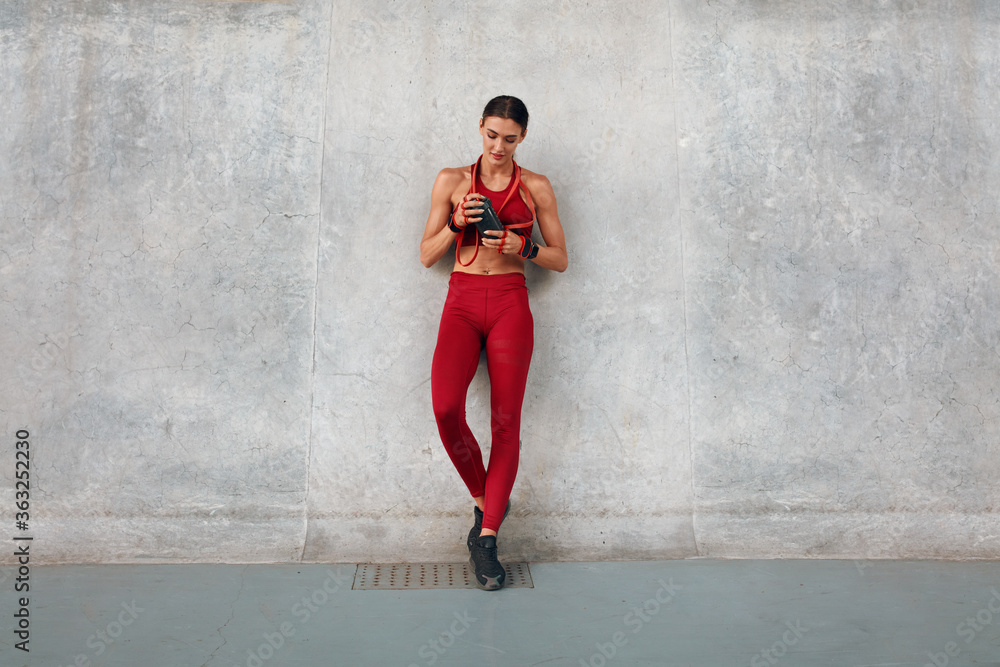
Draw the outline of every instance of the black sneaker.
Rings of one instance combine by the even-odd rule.
[[[469,561],[477,584],[479,588],[490,591],[502,589],[506,576],[505,568],[497,560],[496,536],[487,535],[479,538],[474,542]]]
[[[467,540],[467,547],[471,553],[475,541],[480,536],[483,517],[483,512],[479,510],[478,506],[474,506],[474,526],[470,531]],[[506,517],[510,510],[511,504],[509,500],[508,502],[501,523]]]

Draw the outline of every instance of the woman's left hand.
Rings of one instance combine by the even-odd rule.
[[[494,251],[500,254],[517,254],[520,250],[521,244],[517,235],[506,231],[500,231],[490,230],[483,233],[483,245],[485,249]]]

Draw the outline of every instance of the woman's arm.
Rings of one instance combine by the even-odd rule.
[[[546,246],[540,246],[537,254],[533,260],[540,267],[561,272],[565,271],[568,265],[568,259],[565,243],[564,232],[558,215],[556,199],[550,182],[546,177],[539,174],[532,174],[529,183],[525,184],[531,193],[535,206],[538,226]]]
[[[431,207],[424,233],[420,246],[420,261],[424,266],[429,268],[442,258],[449,249],[457,236],[447,225],[452,213],[451,196],[457,187],[462,176],[454,169],[443,169],[438,175],[433,186],[431,200]]]

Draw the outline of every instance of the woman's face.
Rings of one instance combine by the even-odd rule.
[[[490,116],[480,120],[480,133],[483,138],[483,151],[484,159],[494,166],[501,166],[512,160],[516,147],[524,139],[525,133],[520,124],[510,119]]]

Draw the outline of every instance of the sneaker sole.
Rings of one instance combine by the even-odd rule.
[[[485,577],[486,581],[486,584],[481,583],[478,576],[475,573],[475,565],[471,556],[468,563],[475,582],[478,588],[487,591],[494,591],[503,588],[505,581],[506,573],[501,577]]]

